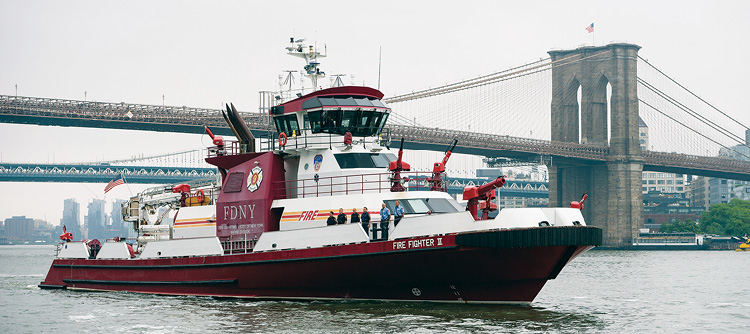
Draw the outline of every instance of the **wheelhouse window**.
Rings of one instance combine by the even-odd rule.
[[[299,127],[297,118],[296,114],[288,114],[290,115],[278,116],[274,117],[274,121],[276,126],[277,131],[280,133],[284,133],[288,136],[291,136],[293,131],[299,134]]]
[[[390,153],[344,153],[340,154],[335,154],[335,157],[341,169],[354,168],[383,168],[388,167],[389,162],[396,160],[395,155]]]
[[[343,110],[336,108],[308,112],[308,117],[310,124],[311,133],[324,133],[339,134],[343,135],[347,132],[351,132],[353,136],[363,137],[366,136],[376,136],[380,134],[385,123],[388,117],[388,112],[358,109],[354,110]]]

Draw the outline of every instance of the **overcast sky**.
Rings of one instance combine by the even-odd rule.
[[[322,59],[322,68],[328,73],[354,74],[356,84],[378,85],[378,49],[382,47],[382,91],[388,96],[486,74],[542,58],[553,48],[574,48],[593,41],[585,26],[595,23],[595,43],[630,42],[643,46],[639,54],[746,125],[750,122],[746,101],[750,71],[747,36],[750,31],[750,1],[461,1],[294,2],[280,1],[0,1],[0,94],[17,95],[71,99],[87,100],[157,104],[170,105],[217,108],[230,100],[242,111],[258,110],[258,91],[276,89],[281,70],[301,69],[301,60],[284,55],[289,37],[306,38],[319,46],[326,45],[329,57]],[[0,124],[0,152],[2,161],[13,162],[82,161],[121,158],[183,150],[201,146],[198,135]],[[66,184],[0,183],[0,220],[18,214],[59,223],[64,198],[77,197],[83,208],[93,196],[103,197],[103,184]],[[108,199],[129,197],[128,188],[120,186],[108,194]],[[134,193],[144,186],[130,186]]]

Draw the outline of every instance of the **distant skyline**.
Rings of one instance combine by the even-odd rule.
[[[0,38],[3,42],[0,57],[0,95],[17,95],[86,100],[218,108],[225,102],[233,102],[242,111],[256,111],[258,91],[278,89],[278,76],[284,70],[301,70],[302,62],[284,54],[290,37],[302,38],[327,48],[328,57],[321,60],[321,68],[329,74],[348,74],[344,81],[348,84],[353,73],[357,85],[378,86],[378,50],[382,47],[381,87],[386,97],[486,74],[546,57],[549,49],[568,49],[593,43],[586,27],[595,23],[596,46],[622,40],[642,46],[640,55],[713,104],[748,125],[750,116],[745,101],[750,65],[742,60],[750,48],[743,38],[750,30],[750,2],[742,1],[630,1],[626,3],[595,1],[480,1],[463,3],[384,1],[375,3],[337,2],[153,1],[106,2],[94,1],[1,1],[0,6]],[[199,135],[0,124],[0,160],[13,162],[84,161],[123,158],[192,149],[208,142]],[[19,214],[59,224],[64,198],[75,198],[84,206],[93,198],[104,198],[104,184],[0,183],[0,220]],[[119,186],[107,194],[106,200],[125,199],[150,185]]]

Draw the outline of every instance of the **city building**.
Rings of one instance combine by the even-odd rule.
[[[71,198],[69,199],[65,199],[64,202],[63,215],[60,221],[60,226],[65,226],[67,231],[73,234],[74,239],[79,240],[85,239],[81,228],[80,209],[80,205],[75,199]]]
[[[11,241],[28,241],[33,239],[34,235],[34,220],[25,216],[14,216],[5,220],[5,231],[7,239]]]
[[[643,195],[644,209],[644,228],[648,228],[650,232],[658,232],[662,224],[670,222],[691,220],[692,221],[698,221],[705,210],[704,207],[691,206],[690,199],[686,197],[686,193],[663,193],[659,191],[651,191]]]
[[[735,145],[729,148],[722,147],[719,151],[719,156],[726,157],[739,160],[750,160],[750,129],[745,130],[745,143],[741,144]]]
[[[648,150],[649,144],[648,127],[641,117],[639,115],[639,136],[640,146],[642,151]]]
[[[87,213],[84,219],[84,224],[86,231],[86,238],[91,239],[105,239],[106,215],[104,209],[106,201],[98,199],[94,199],[87,205]]]
[[[110,223],[107,230],[116,231],[125,231],[124,222],[122,216],[122,205],[127,201],[119,199],[114,201],[112,205],[112,209],[110,215]]]
[[[685,194],[687,190],[685,184],[685,176],[681,174],[658,172],[643,172],[642,177],[642,191],[644,195],[650,192],[655,191],[666,193],[676,193]]]
[[[725,179],[711,178],[708,180],[709,186],[709,204],[728,203],[731,199],[736,198],[744,200],[750,200],[750,182],[744,181]],[[745,143],[732,146],[728,148],[724,147],[720,148],[718,156],[741,160],[750,160],[750,130],[745,130]]]
[[[746,181],[734,180],[727,179],[711,178],[709,181],[709,200],[710,204],[727,203],[734,198],[745,200],[750,200],[750,182]]]
[[[695,177],[690,184],[688,193],[688,197],[691,201],[691,205],[697,207],[703,207],[706,211],[710,207],[710,203],[709,180],[712,178],[704,177]]]
[[[34,219],[34,228],[33,237],[34,241],[39,242],[48,242],[53,241],[52,235],[55,229],[50,223],[44,220],[40,219]]]

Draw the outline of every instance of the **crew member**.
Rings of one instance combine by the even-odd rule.
[[[343,210],[343,208],[340,208],[338,217],[337,218],[337,224],[346,224],[347,222],[347,217]]]
[[[385,203],[383,201],[382,206],[382,207],[380,211],[381,220],[380,225],[381,223],[381,231],[382,239],[387,240],[390,217],[390,210],[387,208]]]
[[[363,207],[363,212],[361,216],[361,223],[363,228],[368,235],[369,237],[370,220],[371,218],[367,207]]]
[[[355,208],[353,208],[351,216],[351,223],[360,223],[360,216],[357,212],[357,209]]]
[[[404,210],[403,206],[401,206],[399,201],[397,200],[395,201],[394,214],[394,226],[398,226],[397,225],[403,217],[404,215]]]
[[[336,219],[333,211],[330,211],[330,214],[327,220],[327,225],[336,225]]]

